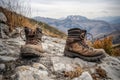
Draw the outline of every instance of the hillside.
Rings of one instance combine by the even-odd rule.
[[[35,29],[33,28],[37,26],[34,25],[38,24],[38,26],[40,26],[42,28],[43,32],[45,35],[49,35],[54,37],[65,38],[66,36],[66,34],[53,27],[48,25],[48,24],[41,22],[39,22],[30,18],[24,16],[20,14],[15,13],[17,12],[12,12],[4,8],[0,7],[0,13],[4,15],[5,16],[7,20],[5,22],[3,19],[0,19],[2,23],[3,22],[11,28],[9,29],[14,29],[19,26],[20,27],[28,27],[32,29]],[[2,18],[2,16],[0,17]]]
[[[36,22],[41,28],[43,30],[43,34],[54,37],[62,38],[65,39],[66,38],[66,34],[63,32],[54,27],[51,26],[43,22],[41,22],[31,19],[32,22]]]

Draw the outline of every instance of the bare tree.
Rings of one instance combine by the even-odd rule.
[[[1,6],[8,9],[8,10],[16,12],[25,16],[26,16],[30,17],[31,15],[31,11],[30,2],[29,4],[30,0],[0,0],[0,6]]]

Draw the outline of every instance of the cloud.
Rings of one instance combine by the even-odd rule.
[[[99,17],[106,16],[115,16],[117,15],[118,17],[118,14],[115,14],[120,11],[120,6],[119,8],[120,0],[31,0],[32,13],[32,17],[35,16],[39,16],[48,17],[57,18],[64,17],[68,15],[81,15],[85,16],[89,18]]]

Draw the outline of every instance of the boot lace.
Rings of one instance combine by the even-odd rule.
[[[85,34],[85,33],[83,34],[81,34],[80,37],[81,41],[78,42],[82,45],[83,45],[84,48],[87,48],[93,50],[93,48],[89,47],[87,43],[86,45],[87,37]],[[87,34],[91,36],[93,42],[93,35],[90,33],[86,33]]]

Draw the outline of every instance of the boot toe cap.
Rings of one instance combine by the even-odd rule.
[[[42,53],[43,52],[41,47],[36,45],[23,45],[22,47],[21,45],[21,50],[20,51],[21,55],[26,56],[40,56]]]
[[[97,56],[101,55],[105,55],[106,53],[104,49],[96,49],[96,54]]]

